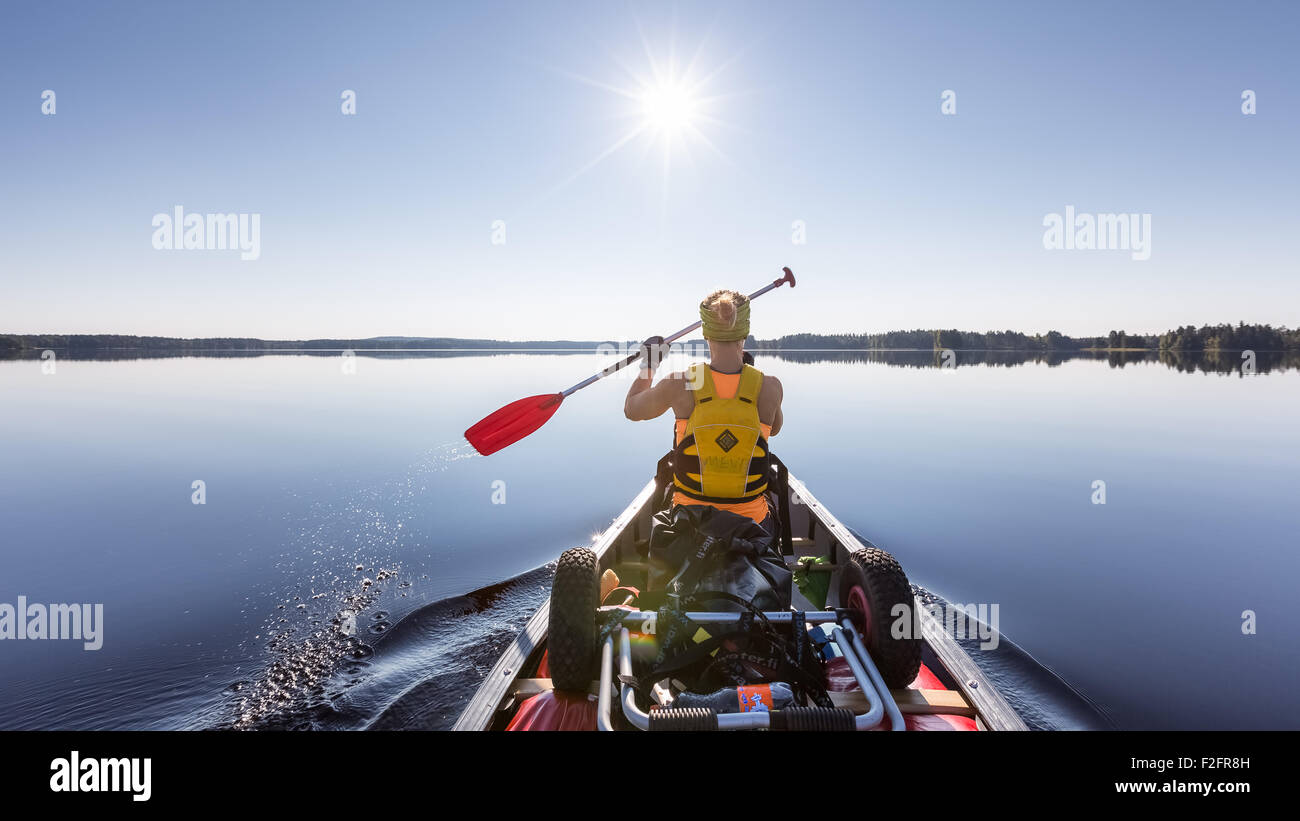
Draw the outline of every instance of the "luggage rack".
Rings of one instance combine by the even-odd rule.
[[[657,614],[651,611],[628,611],[617,633],[617,649],[614,635],[609,636],[602,645],[597,714],[597,726],[600,731],[613,731],[611,692],[614,681],[614,660],[617,651],[620,685],[619,699],[625,720],[639,730],[870,730],[878,727],[887,714],[893,731],[905,731],[902,713],[845,610],[810,612],[802,614],[806,625],[832,625],[832,641],[844,656],[868,705],[868,711],[857,715],[844,708],[802,707],[732,713],[717,713],[711,709],[661,707],[647,712],[636,705],[634,689],[627,683],[633,672],[629,628],[655,621]],[[737,621],[742,614],[726,612],[688,612],[685,617],[698,624],[723,624]],[[796,611],[773,611],[762,614],[772,623],[793,623]]]

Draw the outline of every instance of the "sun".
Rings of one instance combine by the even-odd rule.
[[[674,136],[697,128],[696,115],[700,104],[690,87],[683,83],[669,81],[651,85],[642,90],[640,98],[645,125],[665,136]]]
[[[667,58],[660,58],[643,35],[644,61],[614,59],[625,76],[622,82],[597,80],[557,68],[552,69],[574,81],[616,95],[618,107],[610,111],[612,120],[621,120],[626,124],[614,141],[551,189],[558,190],[626,148],[640,143],[643,157],[658,154],[660,158],[658,175],[662,181],[664,202],[668,200],[669,180],[673,167],[697,167],[693,154],[703,151],[729,165],[733,162],[714,141],[713,135],[732,126],[721,115],[727,101],[738,95],[718,89],[718,78],[740,55],[715,63],[713,69],[705,70],[705,42],[701,40],[692,57],[685,61],[678,61],[674,34],[667,46]]]

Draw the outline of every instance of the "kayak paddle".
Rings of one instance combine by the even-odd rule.
[[[581,382],[559,393],[537,395],[515,401],[495,411],[465,431],[465,438],[482,455],[488,455],[504,448],[526,437],[544,425],[559,408],[564,398],[633,363],[641,357],[641,349]],[[791,287],[795,287],[795,278],[789,267],[785,267],[783,277],[747,296],[752,300],[788,282]],[[670,343],[701,327],[702,321],[697,321],[664,339],[664,343]]]

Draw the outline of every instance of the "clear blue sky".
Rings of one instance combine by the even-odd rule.
[[[798,289],[768,297],[754,308],[755,334],[932,327],[1056,330],[1079,334],[1241,320],[1300,326],[1300,265],[1295,246],[1300,158],[1300,7],[1293,3],[678,3],[261,3],[6,4],[0,27],[0,332],[85,332],[281,338],[426,335],[510,338],[627,338],[672,330],[690,320],[700,295],[718,285],[752,291],[790,264],[801,278]],[[261,258],[242,262],[236,252],[154,250],[151,218],[180,204],[188,211],[261,214]],[[1151,213],[1152,257],[1143,263],[1120,251],[1045,251],[1042,218],[1069,205],[1084,213]],[[608,88],[636,89],[652,65],[672,65],[696,81],[694,134],[678,135],[665,173],[663,136],[650,128],[592,166],[592,161],[644,119],[641,103]],[[940,115],[940,92],[957,92],[957,115]],[[357,115],[340,114],[342,90],[357,91]],[[1256,91],[1258,114],[1241,114],[1242,90]],[[57,93],[57,114],[41,115],[42,90]],[[792,221],[806,221],[807,244],[791,244]],[[491,244],[492,221],[506,221],[506,244]]]

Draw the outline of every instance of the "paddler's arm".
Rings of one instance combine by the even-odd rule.
[[[685,381],[685,373],[672,373],[652,386],[653,373],[643,369],[630,387],[625,403],[625,416],[631,421],[642,421],[656,419],[673,406],[676,395]]]
[[[671,374],[657,384],[653,384],[653,376],[669,347],[663,343],[661,337],[653,337],[643,344],[642,352],[643,356],[637,377],[630,387],[625,402],[625,415],[629,420],[640,421],[655,419],[671,408],[676,395],[683,383],[683,374],[677,373]]]
[[[783,386],[775,376],[765,375],[759,399],[760,420],[769,414],[772,420],[771,425],[770,436],[775,436],[781,429],[783,422],[783,415],[781,407],[783,396]]]

